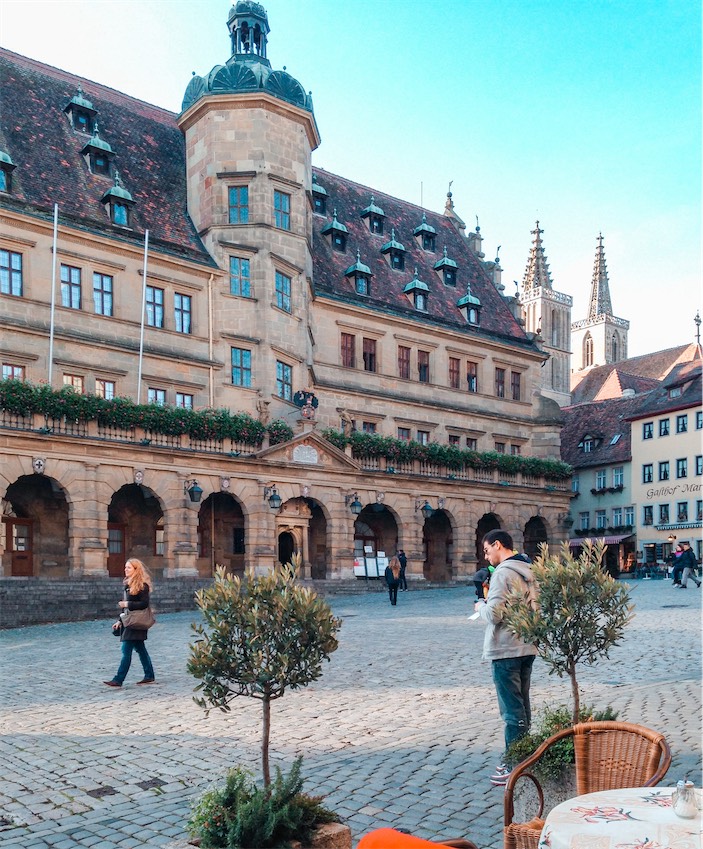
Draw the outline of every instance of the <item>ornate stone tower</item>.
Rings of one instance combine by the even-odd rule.
[[[308,321],[309,280],[312,276],[311,238],[312,214],[308,198],[312,182],[311,153],[321,143],[310,96],[288,72],[273,70],[267,56],[268,19],[264,7],[251,0],[240,0],[231,8],[227,23],[233,53],[224,65],[217,65],[204,77],[194,75],[186,90],[178,123],[185,136],[188,211],[201,239],[219,267],[213,283],[212,312],[213,360],[225,364],[222,382],[225,404],[250,411],[271,404],[270,415],[290,415],[289,395],[307,384],[311,354]],[[247,361],[234,363],[237,356]]]
[[[599,234],[592,278],[588,317],[572,324],[573,352],[573,375],[575,379],[578,373],[596,366],[616,363],[627,358],[627,335],[630,323],[625,319],[617,318],[613,314],[602,234]]]
[[[543,232],[537,220],[535,230],[531,231],[534,238],[522,284],[522,299],[525,316],[526,331],[542,337],[542,348],[551,356],[542,369],[541,393],[563,406],[570,404],[569,365],[571,336],[570,332],[572,300],[570,296],[554,290],[548,264],[541,237]]]

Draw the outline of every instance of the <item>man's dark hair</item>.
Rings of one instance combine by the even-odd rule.
[[[482,541],[482,544],[491,544],[498,541],[503,547],[512,551],[514,548],[513,540],[509,533],[500,529],[495,529],[485,534]]]

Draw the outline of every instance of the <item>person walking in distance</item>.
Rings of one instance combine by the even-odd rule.
[[[122,629],[120,638],[121,642],[122,658],[117,672],[111,680],[103,682],[109,687],[121,687],[131,665],[132,651],[136,651],[143,668],[144,678],[136,684],[154,684],[155,678],[152,662],[145,645],[148,630],[129,626],[123,627],[123,621],[119,620],[113,624],[113,630]],[[117,605],[124,610],[145,610],[149,607],[151,579],[143,563],[139,559],[131,558],[126,563],[124,568],[125,576],[124,583],[125,589],[124,598]]]
[[[681,541],[682,552],[678,563],[682,567],[681,588],[687,588],[687,584],[689,576],[695,582],[698,588],[702,587],[700,582],[697,577],[697,561],[694,553],[688,541]]]
[[[397,555],[400,565],[400,589],[407,592],[408,586],[406,576],[407,558],[403,549],[398,549]]]
[[[537,650],[535,646],[524,642],[509,631],[503,620],[508,595],[514,588],[522,593],[529,592],[531,600],[536,601],[537,590],[529,558],[514,551],[512,537],[504,530],[492,530],[483,537],[483,553],[489,564],[495,568],[491,576],[487,597],[475,603],[475,610],[486,623],[483,651],[483,660],[490,660],[500,713],[505,725],[504,734],[505,753],[490,780],[496,786],[505,786],[511,769],[506,762],[506,751],[513,742],[526,734],[531,722],[530,693],[531,672]]]
[[[401,568],[399,558],[395,555],[389,563],[385,570],[385,579],[388,587],[390,602],[394,607],[397,603],[397,596],[401,573]]]

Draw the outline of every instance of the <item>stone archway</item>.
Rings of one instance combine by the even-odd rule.
[[[435,510],[429,518],[424,521],[423,528],[423,544],[425,555],[423,570],[425,579],[429,581],[440,582],[450,581],[452,577],[452,556],[453,540],[451,524],[445,510]]]
[[[244,571],[246,543],[245,534],[245,518],[241,505],[232,494],[220,491],[210,494],[201,505],[198,514],[198,569],[200,574],[213,574],[216,566],[224,566],[229,573],[242,575]]]
[[[548,533],[543,519],[538,516],[534,516],[529,519],[524,528],[523,551],[532,561],[538,556],[540,544],[544,543],[548,543]]]
[[[476,551],[477,568],[481,568],[486,562],[483,555],[483,538],[489,531],[501,528],[501,524],[496,514],[491,512],[483,515],[479,521],[476,528],[476,537],[475,541]]]
[[[13,576],[67,577],[69,573],[69,505],[63,488],[55,479],[39,474],[21,476],[8,487],[4,500],[9,506],[9,513],[3,517],[3,527],[6,538],[6,545],[3,557],[3,574]]]
[[[161,504],[155,494],[147,486],[136,484],[126,484],[114,493],[108,507],[108,575],[115,577],[122,577],[125,560],[131,557],[139,558],[150,570],[160,572],[164,569],[163,544],[163,512]]]
[[[398,545],[398,526],[395,517],[391,511],[381,503],[376,503],[365,506],[354,522],[354,538],[355,558],[361,558],[363,563],[364,547],[373,546],[372,556],[376,557],[378,552],[382,552],[389,558],[394,555]]]

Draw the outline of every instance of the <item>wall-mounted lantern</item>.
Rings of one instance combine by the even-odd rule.
[[[425,520],[429,519],[435,511],[426,498],[417,498],[415,502],[415,511],[420,510]]]
[[[280,508],[283,501],[277,491],[276,485],[272,484],[271,486],[264,487],[264,501],[267,501],[269,506],[272,510],[276,510]]]
[[[197,480],[192,479],[186,481],[184,484],[184,495],[187,495],[192,503],[199,503],[201,500],[203,492],[202,488],[199,486]]]
[[[345,506],[348,506],[351,511],[353,515],[358,515],[362,512],[363,506],[359,500],[357,491],[352,494],[345,495]]]

